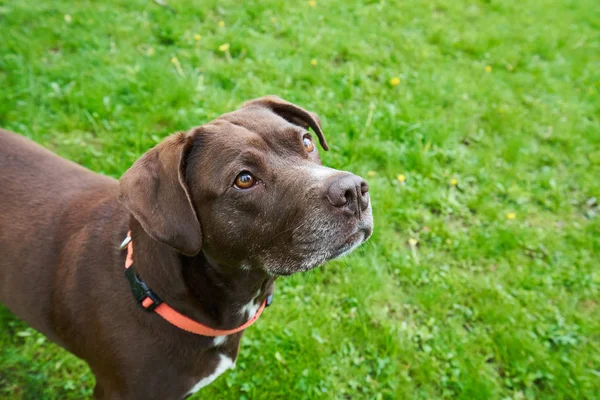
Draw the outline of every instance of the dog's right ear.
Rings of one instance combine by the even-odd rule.
[[[193,206],[184,177],[185,169],[185,161],[193,145],[192,138],[184,133],[178,133],[167,138],[142,156],[133,165],[121,178],[119,184],[119,199],[140,223],[145,231],[153,238],[170,246],[185,255],[192,256],[200,252],[202,241],[201,226]]]

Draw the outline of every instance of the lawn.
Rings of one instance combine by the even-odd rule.
[[[376,229],[371,240],[355,253],[311,272],[279,280],[273,304],[243,338],[237,366],[192,398],[239,399],[535,399],[600,399],[600,3],[596,0],[558,1],[373,1],[174,1],[167,8],[151,1],[0,1],[0,126],[27,136],[63,156],[103,174],[119,177],[140,155],[170,133],[200,125],[252,98],[272,93],[319,113],[332,150],[321,153],[324,164],[361,174],[370,184]],[[0,308],[0,399],[80,399],[90,397],[94,380],[85,365]]]

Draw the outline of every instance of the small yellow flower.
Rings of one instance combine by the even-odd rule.
[[[492,72],[492,67],[489,65],[488,64],[485,68],[485,72],[489,73]]]
[[[179,62],[177,58],[178,57],[173,57],[172,56],[171,61],[173,64],[178,64]]]
[[[398,86],[396,85],[400,84],[400,78],[396,77],[392,78],[389,82],[392,86]]]
[[[314,0],[310,0],[308,3],[310,7],[315,7],[316,5],[316,1]]]
[[[311,65],[314,66],[316,66],[318,62],[316,59],[312,59],[311,61]]]
[[[194,36],[194,40],[199,41],[202,39],[202,36],[198,34],[197,34],[195,35]]]
[[[376,172],[374,171],[368,171],[367,174],[369,177],[374,177],[376,174]]]
[[[68,24],[72,22],[72,18],[71,15],[67,14],[65,14],[64,17],[64,21]]]
[[[408,242],[411,247],[415,247],[417,245],[418,241],[416,239],[412,238],[411,237],[408,241]]]
[[[225,43],[219,46],[219,50],[222,52],[225,52],[229,50],[230,46],[230,44],[229,43]]]
[[[506,216],[508,220],[514,220],[516,217],[516,213],[512,212],[508,212]]]
[[[218,22],[218,26],[221,28],[225,27],[225,22],[221,20],[221,21]]]
[[[510,71],[513,71],[514,68],[512,64],[507,64],[506,68]]]
[[[450,183],[452,186],[456,186],[458,184],[458,180],[456,178],[452,178],[450,181]]]
[[[399,174],[398,176],[397,174],[397,179],[400,183],[404,183],[406,180],[406,179],[405,175],[401,174]]]
[[[150,56],[154,55],[155,51],[152,47],[150,47],[146,50],[146,54],[149,56]]]

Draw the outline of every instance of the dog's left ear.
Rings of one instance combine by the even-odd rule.
[[[266,107],[289,122],[302,127],[306,129],[310,126],[319,138],[320,143],[324,150],[329,150],[329,148],[321,128],[321,123],[317,114],[306,110],[292,103],[288,102],[277,96],[269,95],[245,103],[242,107],[259,106]]]
[[[190,256],[197,254],[201,250],[202,238],[200,223],[193,207],[184,176],[187,156],[192,147],[192,138],[183,133],[178,133],[167,138],[142,156],[122,176],[119,183],[119,196],[120,200],[139,222],[147,233],[156,240],[164,243],[184,254]]]

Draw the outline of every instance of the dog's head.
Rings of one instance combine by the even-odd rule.
[[[273,95],[247,102],[242,108],[186,133],[173,134],[141,157],[120,179],[120,199],[149,235],[188,256],[196,255],[201,250],[220,264],[243,268],[259,268],[271,274],[286,275],[311,269],[327,261],[347,253],[368,239],[372,231],[373,221],[367,183],[356,175],[322,166],[315,141],[307,129],[311,127],[323,148],[328,149],[317,115]]]

